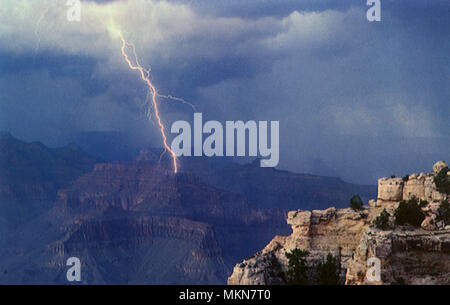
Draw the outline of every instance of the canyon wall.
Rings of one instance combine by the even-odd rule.
[[[450,226],[442,221],[437,221],[438,209],[441,200],[447,199],[448,195],[438,191],[433,181],[438,172],[448,165],[441,161],[434,165],[433,172],[409,175],[402,178],[381,178],[378,182],[378,200],[369,200],[369,205],[361,210],[329,208],[325,210],[304,211],[300,210],[289,212],[287,222],[292,227],[292,234],[288,236],[277,236],[261,251],[237,264],[228,279],[230,285],[241,285],[287,284],[288,261],[285,254],[296,248],[310,252],[307,258],[308,265],[312,266],[325,259],[329,252],[338,258],[341,265],[341,282],[347,284],[450,284]],[[420,228],[408,226],[398,226],[393,229],[385,230],[378,229],[373,226],[373,221],[384,208],[391,216],[401,200],[409,200],[414,196],[429,203],[422,210],[426,216]],[[368,271],[367,260],[373,256],[381,260],[381,281],[370,282],[365,275]],[[388,221],[393,224],[393,216]]]

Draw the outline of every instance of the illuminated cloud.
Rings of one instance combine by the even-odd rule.
[[[317,155],[312,144],[316,138],[323,138],[323,143],[338,136],[382,137],[392,135],[402,137],[450,137],[448,76],[450,69],[448,62],[449,11],[444,9],[445,2],[437,1],[424,6],[414,1],[384,1],[382,23],[367,23],[364,1],[272,1],[221,1],[212,6],[211,1],[82,1],[81,22],[67,22],[65,1],[3,0],[0,9],[0,76],[2,116],[0,127],[24,138],[47,141],[56,134],[68,134],[82,130],[130,129],[143,130],[158,140],[156,127],[144,122],[142,102],[146,95],[145,86],[136,81],[139,77],[129,71],[120,53],[119,30],[130,41],[135,44],[143,66],[152,68],[152,80],[163,93],[180,96],[192,102],[210,119],[225,120],[280,120],[281,151],[301,151],[305,155]],[[164,104],[162,111],[167,122],[191,114],[191,108]],[[36,111],[22,112],[27,106],[49,115],[39,116]],[[23,80],[27,81],[26,92],[20,92]],[[289,162],[289,158],[281,157],[280,162]],[[62,128],[57,128],[59,122],[65,122]],[[19,124],[25,118],[28,124]]]

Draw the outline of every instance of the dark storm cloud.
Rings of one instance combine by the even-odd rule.
[[[75,55],[69,55],[57,53],[50,53],[42,52],[36,55],[28,54],[16,55],[11,53],[7,54],[0,54],[0,75],[15,75],[17,76],[29,74],[35,71],[43,69],[47,71],[50,78],[55,79],[69,76],[80,81],[83,89],[82,95],[91,96],[104,94],[109,86],[108,80],[102,79],[95,77],[95,67],[99,61],[91,57]]]
[[[38,139],[46,142],[50,138],[62,139],[70,133],[87,130],[137,130],[141,133],[156,131],[145,120],[143,101],[147,93],[136,75],[128,70],[121,57],[118,28],[135,44],[142,63],[152,67],[152,79],[162,92],[189,99],[207,118],[221,120],[279,120],[281,128],[280,167],[289,169],[324,174],[329,170],[353,181],[373,182],[377,176],[393,174],[386,171],[400,164],[397,171],[427,170],[419,167],[430,163],[435,159],[450,156],[449,61],[450,18],[447,1],[382,1],[382,22],[367,23],[365,1],[204,1],[184,2],[122,1],[83,1],[82,22],[70,24],[64,20],[64,7],[45,12],[44,7],[28,6],[31,2],[21,1],[27,11],[20,18],[11,13],[3,19],[15,30],[0,30],[1,51],[2,121],[0,127],[28,139]],[[177,118],[191,116],[191,108],[173,103],[163,103],[164,118],[169,122]],[[19,5],[11,1],[11,8]],[[42,15],[40,26],[35,26]]]
[[[314,1],[296,0],[280,0],[276,1],[256,0],[249,0],[245,1],[235,0],[216,1],[200,0],[194,0],[190,2],[194,9],[202,13],[212,14],[216,16],[237,16],[247,18],[256,18],[266,16],[272,16],[281,17],[289,15],[293,10],[310,12],[313,11],[336,10],[344,10],[356,5],[361,5],[362,1],[348,0],[343,0],[339,1],[331,0],[318,0]],[[171,0],[171,2],[178,3],[183,3],[183,1]]]

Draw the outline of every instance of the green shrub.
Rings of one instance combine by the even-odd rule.
[[[357,211],[358,210],[362,210],[363,208],[363,202],[359,195],[354,195],[350,200],[350,206],[353,210]]]
[[[396,225],[402,225],[409,224],[413,226],[419,227],[424,219],[425,216],[421,209],[417,198],[414,197],[407,201],[401,201],[398,207],[394,212],[395,220]]]
[[[382,230],[386,230],[389,229],[389,218],[390,214],[385,210],[387,209],[383,209],[379,216],[378,215],[374,221],[374,223],[375,227]]]
[[[446,173],[450,170],[449,169],[448,167],[444,167],[436,176],[435,175],[434,182],[437,188],[440,193],[450,194],[450,176]]]
[[[331,253],[329,253],[325,262],[320,262],[316,267],[316,278],[317,284],[322,285],[338,285],[340,281],[340,271],[341,271],[339,259],[334,257]]]
[[[448,200],[442,200],[438,209],[439,216],[439,220],[441,220],[445,222],[445,224],[449,224],[450,222],[450,204]]]
[[[296,248],[289,252],[284,253],[288,259],[288,269],[287,273],[288,277],[288,284],[293,285],[303,285],[308,284],[308,277],[307,273],[308,269],[305,258],[309,255],[309,251],[304,251]]]
[[[408,181],[409,177],[409,175],[405,175],[402,179],[404,182]]]

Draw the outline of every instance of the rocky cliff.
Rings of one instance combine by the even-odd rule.
[[[50,240],[43,251],[41,264],[49,267],[36,277],[29,277],[29,281],[52,282],[51,276],[64,283],[64,258],[75,256],[88,264],[85,279],[87,283],[210,284],[224,283],[233,263],[248,249],[254,251],[270,240],[269,232],[277,229],[285,214],[281,211],[269,211],[256,208],[240,195],[212,187],[203,183],[194,175],[187,173],[174,174],[169,170],[140,156],[136,162],[96,164],[93,170],[79,178],[67,188],[59,190],[55,203],[46,218],[53,233],[46,231],[46,237]],[[24,276],[17,278],[11,275],[9,282],[24,282]]]
[[[300,211],[289,211],[287,221],[292,226],[292,234],[288,236],[277,236],[261,251],[237,264],[228,280],[228,284],[286,284],[288,280],[287,274],[288,264],[286,253],[296,248],[309,251],[307,262],[310,267],[324,260],[329,253],[338,258],[341,266],[341,282],[347,284],[450,284],[450,226],[441,219],[439,208],[440,202],[448,198],[448,194],[440,192],[434,182],[434,177],[448,165],[441,161],[435,164],[433,172],[409,175],[402,178],[381,178],[378,182],[378,200],[369,200],[369,206],[357,211],[350,208],[344,209],[329,208],[325,210]],[[415,198],[428,201],[421,203],[424,219],[420,227],[405,226],[395,226],[393,216],[400,201]],[[372,257],[379,258],[381,276],[379,281],[369,281],[366,275],[369,269],[367,261]],[[384,230],[374,227],[373,222],[384,208],[390,214],[389,221],[390,228]]]
[[[254,252],[269,241],[273,231],[286,232],[283,222],[286,212],[281,210],[260,209],[240,194],[207,185],[195,175],[185,172],[176,175],[148,153],[142,152],[136,161],[117,163],[96,163],[93,169],[57,191],[53,206],[36,220],[21,226],[20,231],[5,235],[4,247],[0,247],[1,272],[7,274],[0,279],[1,283],[65,283],[65,260],[72,256],[79,257],[85,266],[84,283],[213,284],[225,283],[234,262]],[[35,232],[46,232],[37,236]]]
[[[65,260],[71,256],[80,257],[83,267],[83,282],[101,284],[147,283],[152,284],[214,284],[225,283],[235,263],[265,246],[275,234],[288,234],[289,226],[285,222],[289,210],[294,208],[327,207],[326,203],[332,200],[338,208],[345,206],[349,196],[358,192],[364,199],[376,197],[376,187],[348,184],[336,178],[297,174],[251,165],[240,165],[220,159],[187,158],[180,161],[180,172],[175,176],[158,152],[142,151],[136,160],[111,163],[101,163],[73,145],[58,149],[50,149],[39,143],[24,143],[7,134],[0,134],[0,163],[2,171],[0,184],[0,283],[67,283],[65,276]],[[268,246],[267,253],[254,267],[245,270],[266,272],[261,282],[285,283],[286,260],[280,246],[288,249],[302,247],[310,250],[309,262],[318,261],[329,252],[339,256],[344,266],[341,276],[344,280],[353,253],[371,220],[385,206],[399,204],[387,195],[363,210],[336,209],[290,212],[289,223],[296,233],[288,237],[278,237]],[[423,228],[435,231],[443,226],[434,216],[437,208],[435,202],[426,207],[430,211]],[[429,182],[421,177],[418,181],[424,181],[423,194],[440,195]],[[355,281],[360,281],[358,274],[361,266],[355,263]],[[400,189],[395,190],[403,195],[405,187],[401,178]],[[257,277],[248,276],[250,283]],[[357,262],[364,260],[362,255]]]
[[[42,214],[50,208],[56,197],[58,189],[65,187],[84,174],[92,170],[94,163],[99,160],[82,151],[78,146],[71,144],[61,148],[49,148],[38,142],[26,143],[14,138],[11,134],[1,132],[0,137],[0,231],[3,232],[14,229],[28,221]],[[1,240],[4,235],[0,234]]]

